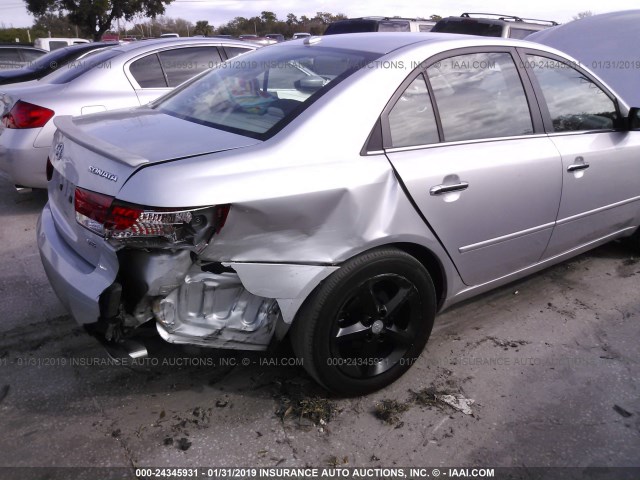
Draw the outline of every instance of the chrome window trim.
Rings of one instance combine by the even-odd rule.
[[[526,135],[503,137],[498,137],[482,139],[476,139],[452,142],[442,142],[438,143],[414,146],[390,148],[383,151],[386,153],[393,153],[433,148],[438,148],[446,146],[453,146],[484,143],[503,141],[519,140],[535,138],[547,138],[550,136],[546,134],[529,134],[531,135]]]

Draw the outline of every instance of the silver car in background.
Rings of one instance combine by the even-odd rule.
[[[595,76],[556,50],[523,41],[425,33],[363,33],[311,38],[274,45],[226,63],[147,106],[79,118],[59,117],[48,169],[49,198],[38,224],[38,243],[42,261],[53,288],[78,322],[115,344],[131,338],[148,321],[166,342],[220,348],[263,350],[288,335],[307,372],[329,390],[350,396],[380,389],[402,375],[419,356],[431,332],[437,311],[619,237],[637,238],[640,217],[640,116]]]
[[[82,115],[126,107],[143,105],[170,91],[176,86],[229,58],[256,48],[243,42],[218,39],[167,39],[138,42],[120,46],[88,56],[79,61],[69,64],[38,81],[28,82],[15,85],[0,86],[0,172],[18,187],[46,188],[45,166],[55,129],[54,118],[60,115]]]

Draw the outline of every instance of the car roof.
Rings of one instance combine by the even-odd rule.
[[[530,43],[499,37],[481,37],[457,34],[424,32],[368,32],[364,33],[349,33],[302,39],[293,42],[312,42],[316,39],[314,44],[319,46],[348,49],[374,53],[384,55],[401,48],[416,44],[438,44],[457,43],[456,47],[491,45],[520,46],[531,46]],[[270,46],[269,48],[287,48],[291,42],[287,42]]]
[[[175,37],[171,38],[164,38],[152,39],[121,45],[114,47],[115,51],[130,52],[138,50],[142,51],[151,50],[160,47],[165,46],[169,47],[173,46],[190,45],[206,45],[217,44],[247,46],[247,43],[242,41],[218,37],[192,38],[193,37],[178,38]]]
[[[27,44],[15,43],[8,42],[4,43],[0,43],[0,48],[14,48],[27,49],[31,49],[44,52],[48,52],[47,51],[31,45]]]

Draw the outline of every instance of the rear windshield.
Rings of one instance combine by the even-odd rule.
[[[317,99],[338,83],[380,56],[372,53],[320,47],[309,48],[303,45],[291,45],[286,48],[267,48],[246,54],[221,64],[210,72],[175,90],[155,103],[153,107],[167,114],[190,121],[258,139],[265,139],[276,133]]]
[[[34,71],[48,69],[55,70],[61,63],[65,63],[70,59],[76,58],[95,48],[94,46],[90,47],[78,48],[72,47],[55,50],[39,57],[35,61],[31,62],[27,68]]]
[[[445,19],[438,22],[431,31],[435,32],[452,33],[474,35],[494,37],[502,37],[503,25],[483,22],[475,19],[467,19],[453,20]]]
[[[71,62],[58,69],[57,71],[47,76],[52,84],[62,84],[67,83],[75,79],[94,68],[108,69],[112,67],[110,60],[124,52],[118,50],[110,49],[89,55],[82,59]]]

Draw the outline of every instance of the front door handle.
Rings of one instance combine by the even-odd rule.
[[[590,165],[589,164],[585,162],[586,163],[577,164],[573,164],[568,166],[567,171],[570,172],[578,171],[587,169]]]
[[[433,186],[429,191],[431,196],[439,195],[466,190],[469,186],[469,182],[460,182],[460,183],[449,185],[441,185]]]

